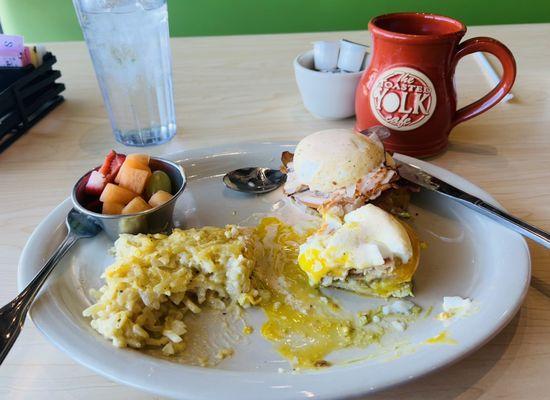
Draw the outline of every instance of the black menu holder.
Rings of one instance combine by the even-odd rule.
[[[57,70],[53,70],[52,66],[57,61],[55,56],[48,52],[44,55],[42,64],[36,68],[31,65],[19,68],[9,67],[0,67],[0,154],[20,137],[51,110],[64,100],[60,94],[65,88],[64,84],[55,82],[62,74]]]

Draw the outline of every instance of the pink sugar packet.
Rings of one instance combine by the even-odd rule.
[[[14,50],[0,49],[0,67],[24,67],[23,53],[21,50]]]
[[[24,67],[32,62],[31,55],[31,51],[29,47],[25,46],[22,55],[22,61]]]
[[[25,50],[23,43],[23,37],[15,35],[0,35],[0,67],[21,67],[25,66],[25,61],[23,58],[23,54]]]
[[[0,34],[0,66],[7,67],[22,67],[28,64],[30,57],[30,52],[25,56],[25,49],[22,36]]]
[[[10,35],[0,34],[0,50],[7,49],[17,49],[22,50],[24,46],[24,41],[22,36],[14,35]]]

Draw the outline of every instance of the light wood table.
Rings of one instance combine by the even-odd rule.
[[[247,139],[294,139],[324,128],[353,126],[353,120],[326,121],[313,118],[303,107],[295,84],[291,62],[297,54],[310,48],[312,40],[345,38],[366,42],[367,32],[330,33],[173,39],[172,43],[176,110],[179,126],[177,137],[167,145],[146,149],[155,154],[164,154],[182,149]],[[62,71],[66,101],[0,156],[0,305],[15,296],[18,259],[27,239],[39,222],[60,202],[67,197],[74,181],[85,170],[98,163],[110,148],[123,151],[129,150],[114,142],[98,87],[84,42],[48,44],[60,62],[55,66]],[[430,161],[467,178],[491,193],[512,213],[550,231],[550,47],[544,44],[550,36],[550,24],[471,27],[469,36],[492,36],[508,44],[517,59],[518,75],[514,89],[515,99],[457,127],[452,134],[449,151]],[[428,399],[541,399],[550,397],[550,252],[529,242],[532,258],[533,274],[531,286],[521,311],[504,330],[480,350],[453,366],[412,383],[379,394],[374,398]],[[0,398],[19,399],[145,399],[153,396],[112,382],[77,364],[47,341],[28,320],[21,336],[0,370]],[[475,100],[490,88],[474,60],[468,58],[459,65],[456,81],[461,105]]]

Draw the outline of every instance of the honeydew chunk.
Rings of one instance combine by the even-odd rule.
[[[112,183],[108,183],[105,187],[101,195],[99,200],[104,203],[118,203],[124,205],[128,204],[132,199],[139,195],[138,194],[126,188],[116,185]]]
[[[123,208],[121,213],[124,214],[132,214],[137,213],[151,209],[151,207],[142,197],[138,196],[133,199]]]
[[[113,215],[117,215],[122,213],[124,206],[123,204],[111,202],[104,202],[102,206],[102,214]]]
[[[164,171],[158,170],[154,171],[148,180],[145,189],[145,198],[149,198],[155,193],[160,190],[170,193],[172,188],[170,177]]]
[[[153,194],[149,200],[149,205],[154,208],[159,206],[165,203],[170,200],[173,196],[169,193],[162,190],[160,190]]]

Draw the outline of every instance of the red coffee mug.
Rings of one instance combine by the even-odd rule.
[[[495,39],[484,37],[473,38],[458,44],[466,31],[465,25],[454,19],[439,15],[419,13],[397,13],[379,16],[369,21],[369,29],[372,35],[373,52],[371,62],[361,79],[356,92],[356,131],[362,131],[372,126],[382,124],[390,129],[391,134],[384,142],[387,150],[419,157],[427,157],[438,153],[446,148],[450,131],[456,125],[478,115],[494,106],[510,91],[516,77],[516,64],[513,56],[507,47]],[[453,79],[457,63],[463,56],[479,51],[488,52],[497,57],[503,68],[503,77],[496,87],[479,100],[458,110]]]

